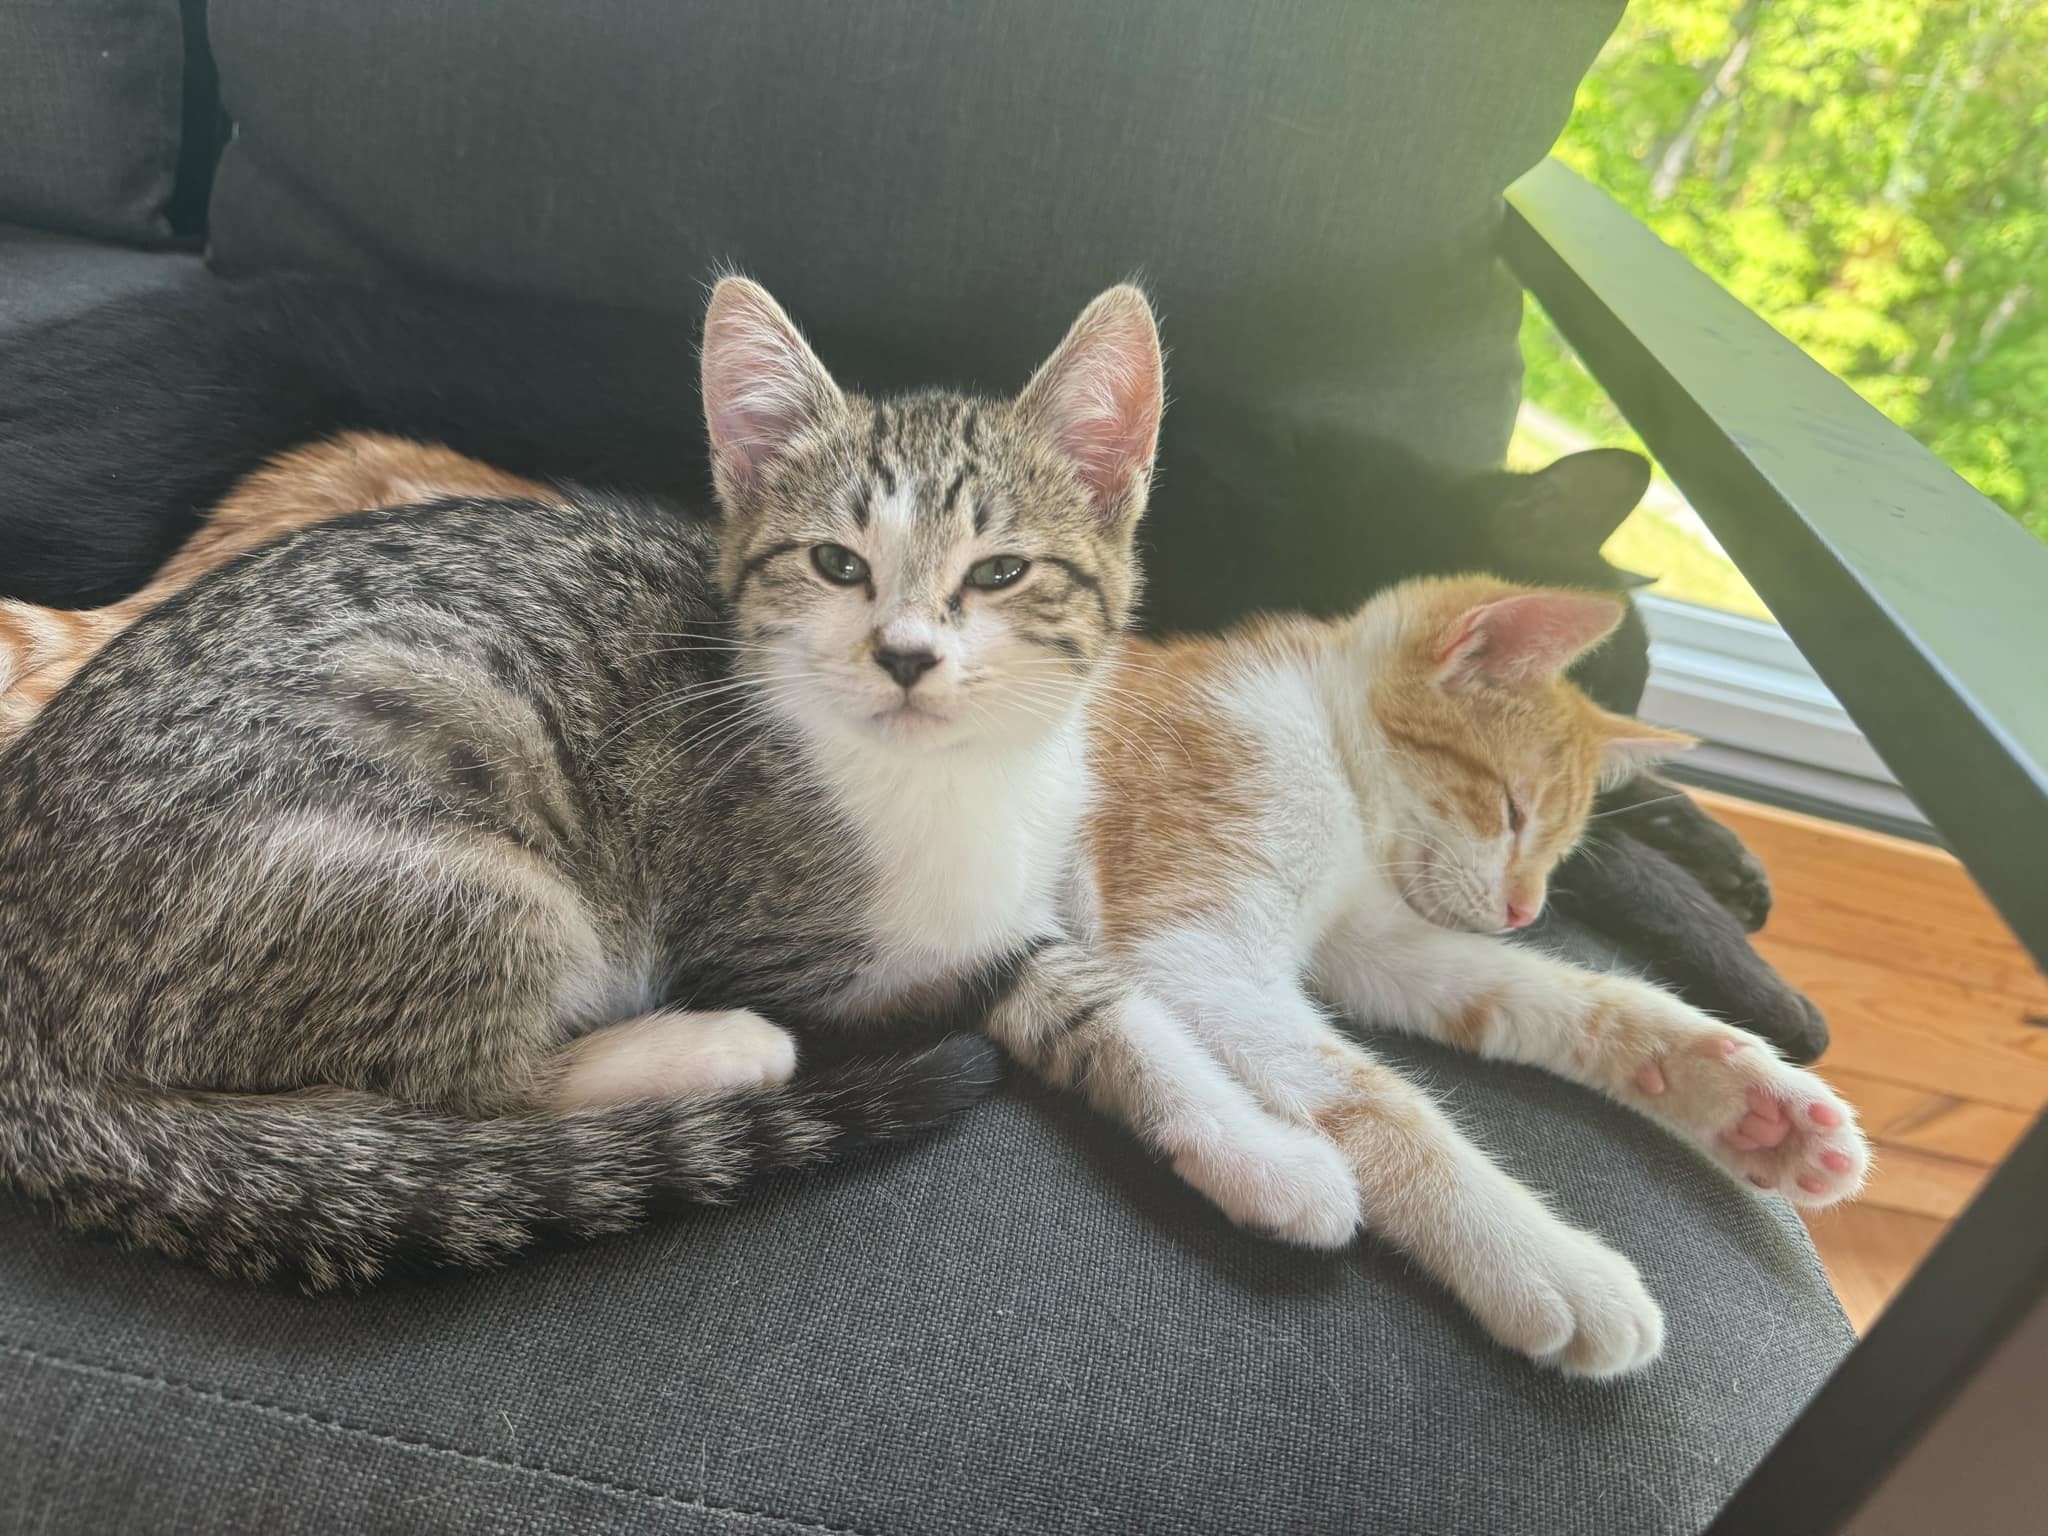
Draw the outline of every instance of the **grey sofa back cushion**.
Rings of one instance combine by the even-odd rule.
[[[1305,420],[1343,420],[1422,443],[1453,464],[1498,461],[1519,382],[1516,293],[1491,250],[1503,186],[1544,154],[1568,114],[1574,86],[1621,10],[1618,0],[1582,0],[1533,12],[1520,0],[1304,0],[1276,6],[1232,0],[865,0],[436,0],[212,0],[210,31],[236,136],[222,163],[212,214],[215,265],[234,274],[288,265],[405,272],[496,288],[694,312],[716,263],[733,262],[769,283],[837,361],[853,359],[871,386],[932,378],[1013,388],[1093,290],[1137,272],[1162,304],[1178,399]]]
[[[168,216],[180,147],[184,56],[178,0],[0,0],[0,220],[124,241],[158,243],[172,233]]]

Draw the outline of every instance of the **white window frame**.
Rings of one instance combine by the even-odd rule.
[[[1680,776],[1761,798],[1921,837],[1932,837],[1932,829],[1858,728],[1778,625],[1646,593],[1636,598],[1650,635],[1650,677],[1639,713],[1646,720],[1698,736],[1703,744],[1681,761]]]

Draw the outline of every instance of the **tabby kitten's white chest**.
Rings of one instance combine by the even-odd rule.
[[[848,999],[857,1007],[876,1004],[1070,927],[1069,900],[1077,832],[1089,804],[1091,783],[1078,722],[1049,738],[1014,747],[958,748],[914,758],[858,754],[830,768],[833,791],[864,842],[876,880],[865,926],[877,953]]]

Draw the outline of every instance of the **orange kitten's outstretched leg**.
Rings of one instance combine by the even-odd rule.
[[[355,433],[292,450],[277,457],[245,478],[145,588],[121,601],[92,610],[62,610],[0,600],[0,744],[21,733],[64,684],[108,642],[142,616],[226,561],[295,529],[356,510],[461,496],[554,500],[552,490],[440,447],[377,434]]]
[[[1055,1087],[1076,1089],[1100,1110],[1120,1120],[1171,1161],[1177,1173],[1238,1223],[1308,1246],[1333,1249],[1351,1241],[1359,1221],[1358,1185],[1339,1152],[1311,1131],[1265,1112],[1153,995],[1128,986],[1121,966],[1105,965],[1088,946],[1054,941],[1039,948],[1020,981],[988,1010],[984,1031],[1016,1059]]]
[[[1854,1196],[1869,1171],[1869,1148],[1850,1108],[1817,1074],[1789,1065],[1757,1037],[1716,1021],[1658,987],[1623,976],[1588,972],[1485,936],[1417,925],[1399,935],[1331,936],[1317,965],[1319,987],[1358,1016],[1420,1033],[1485,1056],[1528,1063],[1591,1086],[1660,1121],[1711,1155],[1735,1176],[1805,1206],[1826,1207]]]
[[[1360,1184],[1364,1225],[1408,1254],[1457,1296],[1497,1340],[1532,1359],[1577,1375],[1605,1378],[1640,1370],[1663,1348],[1664,1316],[1629,1260],[1593,1235],[1570,1225],[1472,1143],[1426,1093],[1335,1029],[1293,979],[1254,980],[1253,970],[1212,937],[1184,929],[1170,952],[1179,965],[1155,967],[1153,980],[1226,1066],[1273,1113],[1320,1131],[1337,1145]]]

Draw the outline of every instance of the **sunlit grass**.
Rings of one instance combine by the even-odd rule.
[[[1610,538],[1602,551],[1615,566],[1658,578],[1651,592],[1727,612],[1768,620],[1771,614],[1731,561],[1699,540],[1690,530],[1681,527],[1647,507],[1639,507]]]

